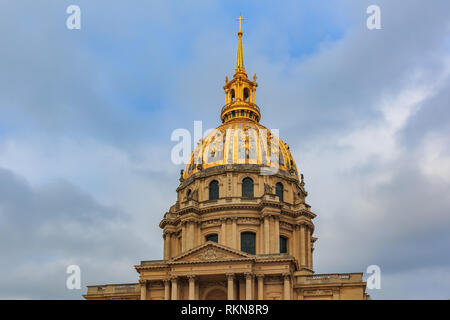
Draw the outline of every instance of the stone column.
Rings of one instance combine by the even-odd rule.
[[[220,242],[221,244],[226,245],[226,220],[227,219],[223,218],[219,220],[221,221],[221,227]]]
[[[163,253],[163,259],[165,260],[169,259],[166,257],[168,256],[167,252],[168,246],[167,247],[168,241],[167,242],[168,238],[168,237],[166,232],[164,232],[163,235],[163,246],[164,244]]]
[[[232,273],[230,273],[226,275],[227,277],[227,299],[230,300],[235,300],[234,293],[234,274]]]
[[[188,299],[191,300],[195,300],[195,277],[194,275],[190,275],[188,276],[189,280],[189,295]]]
[[[165,232],[163,236],[164,238],[164,259],[166,260],[170,259],[171,255],[171,233],[169,232]]]
[[[279,217],[277,216],[272,217],[274,218],[274,252],[272,253],[280,253],[280,243],[279,222]]]
[[[290,300],[291,298],[291,294],[290,296],[291,291],[290,280],[290,275],[288,272],[287,274],[283,274],[284,278],[284,300]]]
[[[297,225],[293,224],[295,225],[292,225],[293,228],[292,235],[291,239],[288,239],[288,249],[287,247],[288,254],[289,254],[295,257],[298,262],[297,249]]]
[[[170,300],[170,286],[169,279],[165,279],[163,280],[164,284],[164,299],[166,300]]]
[[[174,237],[173,238],[173,233],[171,232],[167,234],[168,238],[168,247],[167,251],[168,257],[167,259],[169,259],[173,256],[175,255],[172,249],[172,244]]]
[[[172,277],[171,279],[172,285],[172,289],[171,291],[172,295],[171,300],[178,300],[178,290],[177,281],[177,277]]]
[[[257,275],[258,285],[258,300],[263,300],[264,298],[264,276],[263,274],[259,274]]]
[[[140,285],[141,292],[140,296],[140,300],[147,300],[147,281],[143,280],[141,280],[139,281]]]
[[[306,254],[307,259],[307,263],[306,263],[308,268],[311,268],[311,231],[308,225],[306,232],[306,248],[307,256]]]
[[[194,231],[195,226],[195,222],[194,221],[190,221],[188,222],[187,223],[187,233],[186,246],[186,250],[189,250],[193,248],[194,247],[195,233],[194,235],[195,229]]]
[[[232,220],[232,247],[239,250],[241,248],[238,248],[237,230],[237,217],[233,217]]]
[[[259,219],[260,223],[259,227],[259,231],[257,234],[257,239],[258,243],[257,250],[256,254],[261,254],[265,253],[264,234],[264,218],[261,218]]]
[[[301,224],[303,225],[300,225],[300,265],[302,266],[306,266],[306,244],[305,225]]]
[[[270,230],[269,225],[270,221],[269,220],[269,216],[265,216],[267,217],[264,217],[264,252],[265,254],[269,254],[270,252]]]
[[[253,274],[249,273],[247,273],[245,274],[246,282],[246,300],[252,300],[253,286]]]
[[[187,235],[186,228],[186,222],[182,222],[182,240],[181,238],[182,245],[181,252],[187,251],[186,250],[186,239]]]

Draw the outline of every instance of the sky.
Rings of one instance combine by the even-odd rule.
[[[163,253],[160,220],[176,199],[179,173],[183,166],[171,163],[171,132],[181,127],[193,132],[194,121],[203,120],[203,129],[218,127],[220,111],[225,101],[223,87],[226,75],[231,78],[235,67],[237,43],[237,18],[242,13],[244,58],[247,73],[258,77],[257,101],[262,113],[261,124],[278,131],[288,145],[305,180],[315,225],[314,269],[316,273],[365,272],[371,264],[381,268],[381,289],[366,290],[373,299],[450,299],[450,72],[450,2],[445,0],[295,1],[205,1],[2,0],[0,6],[0,299],[81,299],[87,285],[137,282],[138,276],[133,266],[144,260],[159,260]],[[73,264],[81,267],[82,290],[66,289],[66,267]],[[366,7],[375,4],[381,8],[381,30],[368,30]],[[68,30],[66,7],[74,4],[81,8],[81,30]]]

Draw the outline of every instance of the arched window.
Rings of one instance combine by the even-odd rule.
[[[256,234],[252,232],[244,232],[242,233],[241,234],[241,251],[251,254],[256,254]]]
[[[280,243],[280,253],[287,253],[287,245],[288,239],[286,237],[280,236],[279,245]]]
[[[250,197],[250,198],[254,197],[254,186],[253,181],[252,179],[247,177],[248,178],[244,178],[242,182],[242,197]]]
[[[234,102],[235,100],[235,92],[233,88],[231,91],[231,102]]]
[[[214,180],[210,182],[209,187],[209,200],[219,199],[219,184],[217,180]]]
[[[279,182],[276,185],[276,194],[279,198],[279,199],[281,202],[284,201],[283,194],[284,189],[283,188],[283,184]]]
[[[248,103],[249,99],[249,90],[248,88],[244,88],[243,92],[244,100],[245,101],[247,101]]]
[[[187,200],[190,200],[192,195],[192,193],[191,189],[187,189],[189,190],[187,191],[186,196]]]
[[[205,241],[212,241],[218,243],[218,234],[210,234],[205,237]]]

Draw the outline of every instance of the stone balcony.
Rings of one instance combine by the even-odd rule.
[[[333,274],[323,274],[301,275],[295,275],[296,279],[296,285],[321,285],[332,284],[357,283],[361,283],[363,279],[363,273],[342,273],[340,274],[337,273]]]
[[[113,284],[103,285],[87,286],[88,290],[87,291],[87,295],[107,295],[112,294],[110,295],[119,294],[124,294],[128,293],[133,294],[140,294],[140,285],[137,283],[133,283],[131,284]]]

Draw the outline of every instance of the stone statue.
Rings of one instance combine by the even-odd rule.
[[[273,187],[268,184],[265,183],[264,186],[264,193],[267,194],[273,194]]]
[[[184,176],[184,171],[182,168],[180,171],[180,176],[179,181],[182,182],[184,181],[183,174]]]

